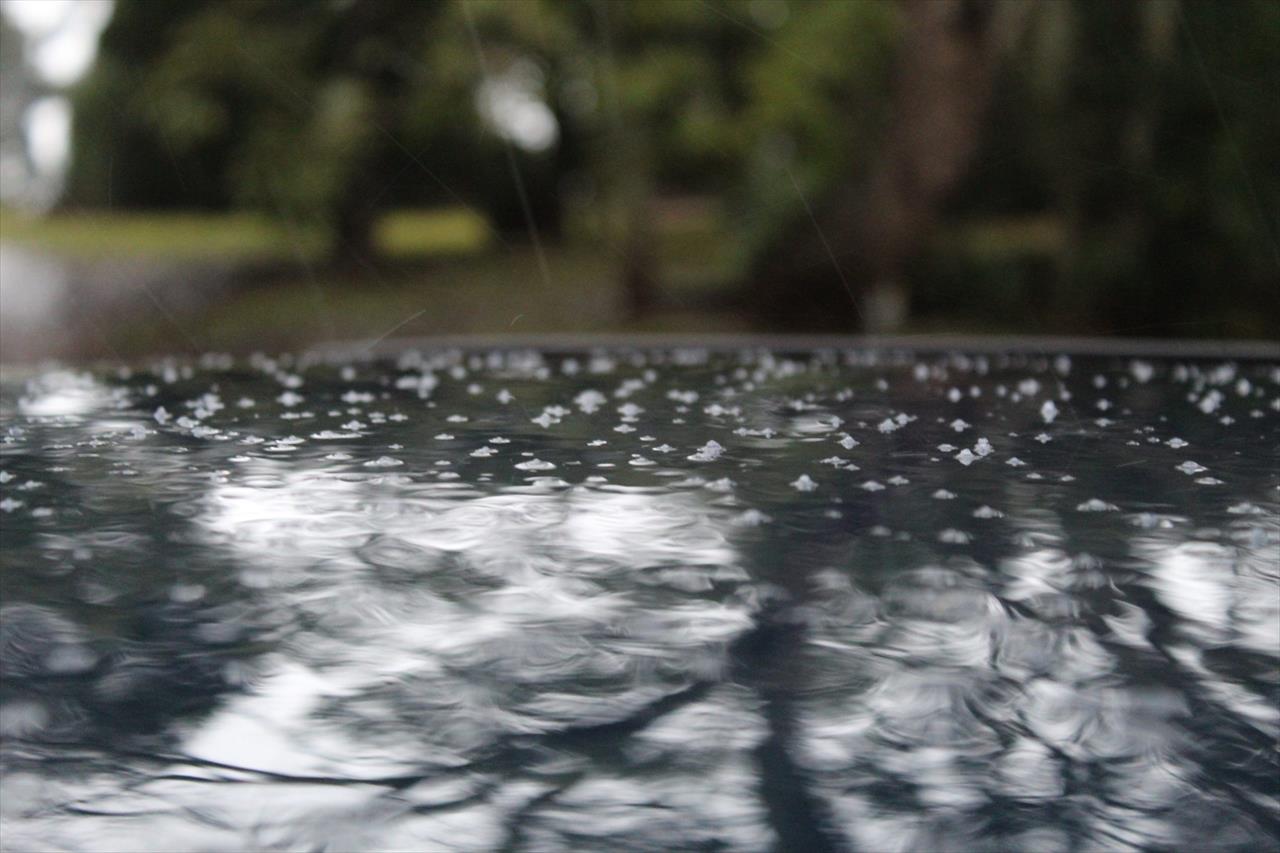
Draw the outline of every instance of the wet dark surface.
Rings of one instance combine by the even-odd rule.
[[[1061,356],[666,350],[563,353],[448,351],[348,363],[210,357],[134,370],[43,374],[0,393],[0,521],[3,525],[0,628],[0,846],[12,850],[1200,850],[1273,850],[1280,840],[1280,366],[1276,362]]]

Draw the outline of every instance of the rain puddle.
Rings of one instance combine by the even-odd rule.
[[[886,850],[1275,849],[1280,835],[1280,365],[1275,362],[876,352],[673,351],[432,351],[370,361],[205,358],[122,371],[44,373],[0,392],[0,585],[0,846],[12,850]]]

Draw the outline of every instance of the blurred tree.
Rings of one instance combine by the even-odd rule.
[[[1166,329],[1193,304],[1262,334],[1268,318],[1280,316],[1275,198],[1280,197],[1280,112],[1274,109],[1280,48],[1280,5],[1271,0],[1090,0],[1037,4],[1013,0],[521,0],[236,0],[118,0],[96,67],[75,93],[75,141],[68,204],[129,207],[252,207],[327,232],[335,261],[348,266],[371,256],[374,217],[391,204],[449,203],[480,207],[500,232],[557,238],[567,211],[582,210],[616,258],[629,315],[647,311],[660,296],[655,200],[673,193],[701,193],[723,201],[746,293],[765,325],[889,328],[903,321],[908,306],[956,313],[1004,288],[1010,326],[1038,310],[1052,328],[1070,322],[1100,326],[1140,310],[1154,329]],[[955,240],[934,237],[937,223],[983,226]]]
[[[1280,268],[1275,199],[1280,198],[1280,172],[1273,152],[1280,149],[1280,112],[1273,108],[1280,90],[1280,4],[1263,0],[1223,3],[1183,0],[1106,3],[1079,2],[1035,5],[1023,38],[999,72],[991,114],[973,171],[951,198],[946,214],[955,221],[1022,220],[1036,227],[986,229],[1003,254],[1022,256],[1010,281],[1009,308],[1049,328],[1168,335],[1190,334],[1272,336],[1280,318]],[[932,258],[920,274],[932,280],[932,305],[917,306],[952,315],[963,308],[953,294],[998,286],[991,274],[1005,263],[984,262],[963,251],[948,259]]]
[[[725,1],[653,0],[643,3],[591,0],[575,2],[473,2],[483,42],[509,55],[535,57],[548,76],[547,95],[562,135],[561,149],[581,156],[560,158],[561,185],[580,168],[577,184],[590,186],[602,227],[600,234],[617,257],[626,313],[635,318],[655,306],[660,290],[654,204],[658,192],[723,192],[735,158],[732,124],[737,61],[759,37],[726,17]]]
[[[776,321],[811,324],[818,318],[828,327],[885,331],[902,325],[907,311],[907,264],[922,247],[949,193],[964,174],[979,142],[1000,47],[1021,26],[1025,4],[975,0],[940,3],[927,0],[902,0],[897,4],[847,4],[831,7],[829,27],[840,24],[850,28],[861,61],[834,63],[831,70],[849,75],[854,68],[865,76],[846,81],[825,100],[825,109],[844,108],[849,118],[818,122],[811,134],[835,149],[823,159],[831,164],[819,179],[804,181],[785,161],[782,166],[793,195],[779,179],[785,213],[776,226],[769,227],[751,262],[750,278],[761,295],[760,304]],[[786,51],[802,67],[812,67],[813,52]],[[784,85],[796,92],[811,91],[813,87],[792,79]],[[845,133],[822,132],[828,125]],[[762,101],[767,105],[783,102],[775,98]],[[822,117],[822,105],[812,111]]]

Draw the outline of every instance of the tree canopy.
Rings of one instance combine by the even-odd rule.
[[[973,280],[1037,282],[1047,309],[1103,323],[1122,304],[1149,306],[1152,324],[1169,322],[1168,300],[1200,299],[1207,311],[1233,312],[1232,300],[1276,318],[1280,256],[1274,199],[1278,198],[1280,6],[1267,0],[1028,4],[1011,1],[650,0],[643,3],[473,0],[313,2],[309,0],[118,0],[93,72],[75,91],[75,145],[68,206],[253,209],[326,230],[339,263],[371,255],[370,226],[391,205],[452,204],[478,209],[501,232],[557,241],[574,211],[589,211],[587,229],[611,246],[637,312],[654,298],[653,201],[663,195],[696,193],[720,200],[740,273],[759,307],[800,323],[893,325],[896,298],[928,310],[960,297]],[[982,232],[948,244],[948,229],[1002,221],[1021,225]]]

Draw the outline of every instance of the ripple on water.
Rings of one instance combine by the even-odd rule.
[[[0,386],[0,504],[4,528],[0,655],[0,800],[6,848],[83,850],[408,849],[861,849],[882,850],[1273,849],[1280,830],[1275,798],[1280,595],[1280,365],[1262,362],[842,351],[475,352],[440,349],[354,363],[262,356],[141,365],[131,371],[52,372]]]

